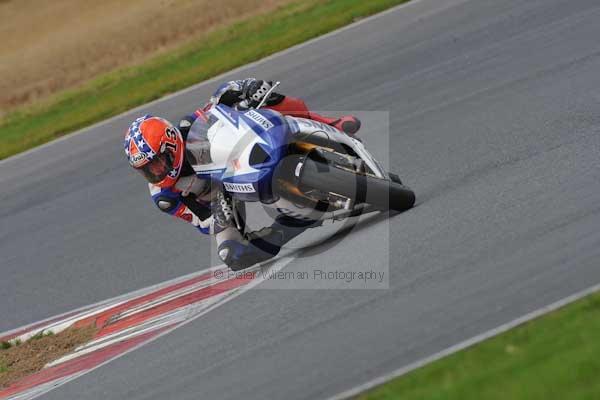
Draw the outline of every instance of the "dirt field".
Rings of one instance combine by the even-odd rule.
[[[80,345],[90,341],[96,331],[96,327],[87,327],[78,329],[70,328],[55,335],[46,336],[32,339],[24,343],[5,349],[0,349],[0,388],[5,387],[23,377],[40,370],[48,363],[65,355]]]
[[[9,110],[24,104],[32,103],[49,95],[78,84],[99,74],[115,68],[138,63],[150,57],[188,41],[201,38],[207,31],[256,14],[265,13],[294,0],[225,0],[218,2],[203,0],[106,0],[102,1],[82,0],[0,0],[0,77],[0,115]]]

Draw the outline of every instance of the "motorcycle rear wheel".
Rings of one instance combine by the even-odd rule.
[[[321,191],[335,193],[352,199],[355,204],[367,203],[382,211],[391,210],[401,212],[408,210],[414,206],[416,198],[415,193],[408,187],[400,183],[400,179],[388,180],[379,178],[369,175],[357,173],[348,169],[333,165],[323,160],[307,157],[304,161],[299,179],[302,189],[316,189]]]

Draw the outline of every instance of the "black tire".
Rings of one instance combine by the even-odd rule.
[[[332,192],[353,199],[356,204],[367,203],[383,211],[392,210],[400,212],[405,211],[413,207],[415,203],[415,193],[409,188],[399,183],[366,175],[357,174],[349,170],[333,166],[325,162],[306,157],[299,179],[301,190],[317,189],[326,192]]]

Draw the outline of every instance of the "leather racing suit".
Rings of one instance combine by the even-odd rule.
[[[320,222],[299,220],[283,215],[278,215],[270,226],[254,232],[242,233],[233,222],[231,201],[226,193],[212,187],[209,181],[197,177],[189,162],[185,161],[175,186],[168,188],[162,188],[149,184],[152,199],[161,211],[189,222],[202,233],[216,235],[217,249],[220,260],[235,270],[246,268],[275,256],[283,245],[310,227],[319,226]],[[231,107],[256,107],[270,87],[271,83],[250,78],[249,79],[227,82],[220,86],[210,99],[213,104],[224,104]],[[354,134],[360,126],[360,122],[355,117],[329,118],[310,112],[302,100],[273,92],[266,101],[264,108],[275,110],[285,115],[309,119],[337,127],[349,134]],[[196,112],[181,119],[179,128],[185,141],[190,128],[200,113]],[[297,124],[291,124],[290,129],[311,129],[306,124],[301,128]],[[245,221],[245,214],[240,219]],[[239,212],[244,213],[243,207]]]

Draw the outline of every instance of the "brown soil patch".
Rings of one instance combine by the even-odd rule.
[[[0,387],[5,387],[25,376],[29,375],[42,369],[46,364],[67,354],[78,346],[91,340],[96,332],[96,328],[92,326],[84,328],[70,328],[57,334],[38,338],[31,339],[21,344],[13,346],[8,349],[0,350]]]
[[[209,31],[251,16],[266,13],[293,0],[225,0],[218,2],[206,0],[51,0],[1,0],[0,5],[0,74],[0,114],[8,110],[34,101],[83,82],[99,74],[120,67],[138,64],[149,58],[192,40],[199,40]]]

